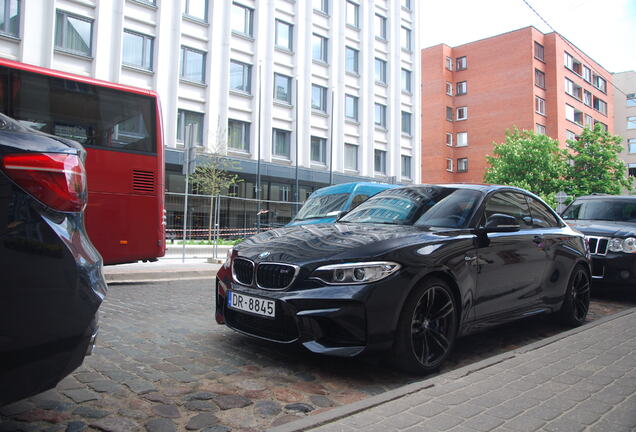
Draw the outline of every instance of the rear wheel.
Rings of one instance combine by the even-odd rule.
[[[577,265],[572,273],[561,309],[558,313],[559,319],[565,324],[571,326],[579,326],[584,323],[589,309],[590,299],[590,278],[588,273],[582,265]]]
[[[399,368],[411,373],[422,374],[429,373],[437,369],[447,357],[453,347],[456,336],[458,313],[454,298],[451,290],[447,283],[437,278],[433,278],[426,281],[415,289],[408,298],[401,313],[394,348],[394,361]]]

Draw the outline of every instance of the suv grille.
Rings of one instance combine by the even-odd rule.
[[[257,269],[257,283],[261,288],[270,289],[285,289],[292,283],[296,274],[296,268],[290,265],[280,264],[260,263]]]
[[[254,271],[254,264],[252,261],[240,258],[235,258],[232,265],[232,268],[235,279],[240,283],[248,286],[252,284]]]
[[[600,237],[596,237],[586,236],[589,244],[590,253],[593,255],[599,255],[606,256],[608,248],[609,240],[608,238]]]

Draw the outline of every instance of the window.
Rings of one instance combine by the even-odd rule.
[[[535,96],[535,111],[540,114],[543,115],[545,115],[545,100],[537,96]]]
[[[325,63],[329,62],[328,61],[328,39],[322,36],[313,33],[312,40],[312,59]]]
[[[629,163],[628,166],[628,175],[634,177],[636,177],[636,164],[634,163]]]
[[[446,145],[449,146],[453,146],[453,134],[451,133],[446,133]]]
[[[583,100],[584,104],[588,106],[592,106],[592,95],[590,91],[584,90],[583,93]]]
[[[291,88],[291,77],[280,74],[274,73],[274,99],[280,101],[290,104],[292,99]]]
[[[411,10],[411,0],[402,0],[402,7],[408,10]]]
[[[272,152],[274,156],[281,157],[289,159],[290,155],[290,144],[291,132],[279,129],[273,129],[273,143]]]
[[[410,112],[402,111],[401,116],[402,129],[401,129],[403,134],[404,133],[410,136],[412,132],[412,115]]]
[[[453,109],[450,107],[446,107],[446,120],[449,121],[453,121]]]
[[[463,95],[467,93],[467,81],[461,81],[463,82],[458,82],[456,85],[456,95]]]
[[[402,49],[406,50],[407,51],[412,51],[412,33],[410,29],[405,27],[401,27],[401,39],[402,39],[401,43]]]
[[[579,100],[583,99],[582,98],[582,87],[576,84],[567,78],[565,78],[565,89],[566,93],[574,97]]]
[[[465,70],[467,67],[467,57],[465,56],[461,56],[463,57],[458,57],[456,60],[456,70],[458,71]]]
[[[201,20],[207,22],[207,0],[184,0],[184,7],[183,14],[189,17]]]
[[[123,42],[122,63],[125,65],[147,70],[151,71],[153,68],[153,50],[154,38],[144,35],[125,30],[123,36]]]
[[[591,70],[587,66],[583,66],[583,76],[584,80],[590,83],[591,83],[592,77]]]
[[[453,94],[453,86],[451,82],[446,82],[446,94],[450,96],[454,95]]]
[[[566,130],[566,139],[572,141],[576,140],[577,136],[575,133],[569,130]]]
[[[607,103],[601,99],[594,96],[593,99],[593,108],[598,111],[602,114],[607,115]]]
[[[459,147],[463,147],[468,145],[468,136],[467,132],[460,132],[456,134],[456,146]]]
[[[535,41],[534,44],[534,57],[542,61],[544,61],[544,46]]]
[[[327,88],[317,85],[312,85],[312,96],[311,105],[312,109],[323,112],[327,112]]]
[[[636,106],[636,93],[631,93],[633,94],[627,94],[626,97],[626,105],[629,107]]]
[[[401,157],[401,177],[407,179],[411,179],[411,172],[412,160],[411,156],[403,155]]]
[[[55,48],[64,51],[85,56],[92,56],[92,32],[93,20],[88,18],[79,17],[57,9],[56,15]]]
[[[253,19],[254,13],[253,9],[244,6],[237,3],[233,3],[232,7],[231,24],[231,28],[233,32],[251,37],[253,36]]]
[[[344,163],[345,169],[352,170],[358,170],[358,147],[357,145],[345,143],[345,158]]]
[[[387,62],[381,59],[377,58],[375,58],[375,81],[379,83],[386,84],[387,82]]]
[[[346,23],[350,26],[355,28],[359,28],[359,5],[351,1],[347,0],[346,7]]]
[[[327,139],[313,136],[311,138],[311,143],[310,156],[312,162],[317,162],[321,164],[326,164],[326,140]]]
[[[636,116],[629,116],[631,117],[627,117],[627,129],[636,129]]]
[[[345,64],[346,72],[355,74],[359,74],[359,50],[349,47],[345,47]]]
[[[382,174],[386,174],[386,151],[375,149],[374,152],[374,172]]]
[[[466,107],[458,107],[456,111],[456,120],[463,120],[467,119],[468,108]]]
[[[529,196],[526,196],[526,199],[529,203],[533,226],[535,228],[541,228],[560,227],[561,225],[558,221],[551,210],[542,203]]]
[[[387,38],[387,18],[383,16],[376,14],[375,17],[375,34],[376,38],[378,38],[382,40],[386,40]]]
[[[596,88],[605,93],[606,91],[606,80],[600,76],[595,74],[593,76],[592,83]]]
[[[445,66],[447,70],[452,71],[453,69],[453,60],[452,58],[447,56],[445,59]]]
[[[541,88],[545,88],[545,73],[537,69],[535,69],[535,85]]]
[[[593,117],[586,114],[585,117],[585,122],[584,124],[586,128],[593,129],[594,127],[594,121]]]
[[[628,139],[627,144],[628,142],[628,152],[631,153],[636,153],[636,138],[630,138],[632,139]]]
[[[595,127],[598,123],[603,130],[607,132],[608,131],[608,127],[605,123],[595,120],[594,125],[595,123]]]
[[[566,67],[574,72],[578,75],[582,75],[582,66],[581,62],[575,59],[569,54],[566,52],[564,52],[564,64]]]
[[[536,124],[535,127],[535,132],[540,135],[544,135],[546,134],[546,130],[545,126],[540,124]]]
[[[180,78],[188,81],[200,83],[205,83],[205,63],[206,53],[188,47],[182,46],[181,49],[181,63]]]
[[[0,0],[0,33],[12,36],[19,37],[20,5],[20,0]]]
[[[457,172],[460,173],[467,172],[468,170],[468,159],[466,158],[461,158],[457,159]]]
[[[453,172],[453,159],[447,158],[446,161],[446,170],[450,172]]]
[[[382,128],[386,128],[386,119],[387,109],[386,105],[385,105],[377,103],[375,105],[375,125],[380,127]]]
[[[230,89],[236,91],[243,92],[251,95],[251,72],[252,66],[238,61],[230,60]]]
[[[250,123],[231,119],[228,122],[228,147],[232,150],[236,150],[244,152],[250,152]]]
[[[571,106],[566,104],[565,110],[566,114],[566,119],[573,122],[577,123],[577,124],[582,126],[583,122],[583,113],[579,110]]]
[[[345,95],[345,117],[350,120],[358,121],[358,97],[350,95]]]
[[[293,47],[293,26],[290,24],[280,20],[276,20],[275,37],[275,46],[285,50],[292,51]]]
[[[204,115],[205,114],[178,109],[177,130],[177,141],[185,145],[185,131],[187,126],[192,125],[196,128],[196,133],[193,139],[195,146],[203,146],[203,127]]]
[[[402,81],[402,91],[404,92],[411,93],[412,89],[412,74],[410,70],[405,69],[401,69]]]
[[[313,9],[322,13],[327,14],[329,13],[329,0],[313,0]]]
[[[515,217],[522,230],[531,228],[531,215],[528,204],[524,195],[518,193],[508,192],[503,192],[499,193],[495,193],[488,201],[485,206],[484,217],[486,220],[482,220],[482,224],[486,223],[487,218],[494,214],[505,214]]]

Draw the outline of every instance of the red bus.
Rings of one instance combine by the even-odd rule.
[[[87,151],[86,167],[89,196],[85,219],[89,237],[102,256],[105,264],[113,264],[155,259],[165,254],[164,170],[164,158],[161,116],[158,98],[155,92],[102,81],[7,60],[0,58],[0,111],[40,131],[76,141],[84,145]]]

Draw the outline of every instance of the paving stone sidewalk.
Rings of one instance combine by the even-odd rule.
[[[404,396],[374,406],[367,400],[368,409],[356,410],[354,405],[349,410],[358,413],[330,421],[328,416],[334,417],[334,412],[271,429],[278,432],[288,431],[341,432],[443,431],[462,432],[489,431],[636,431],[636,309],[614,318],[570,334],[564,338],[556,337],[552,343],[531,346],[513,355],[501,356],[498,362],[492,362],[481,370],[455,371],[421,383],[416,391],[405,386]]]

